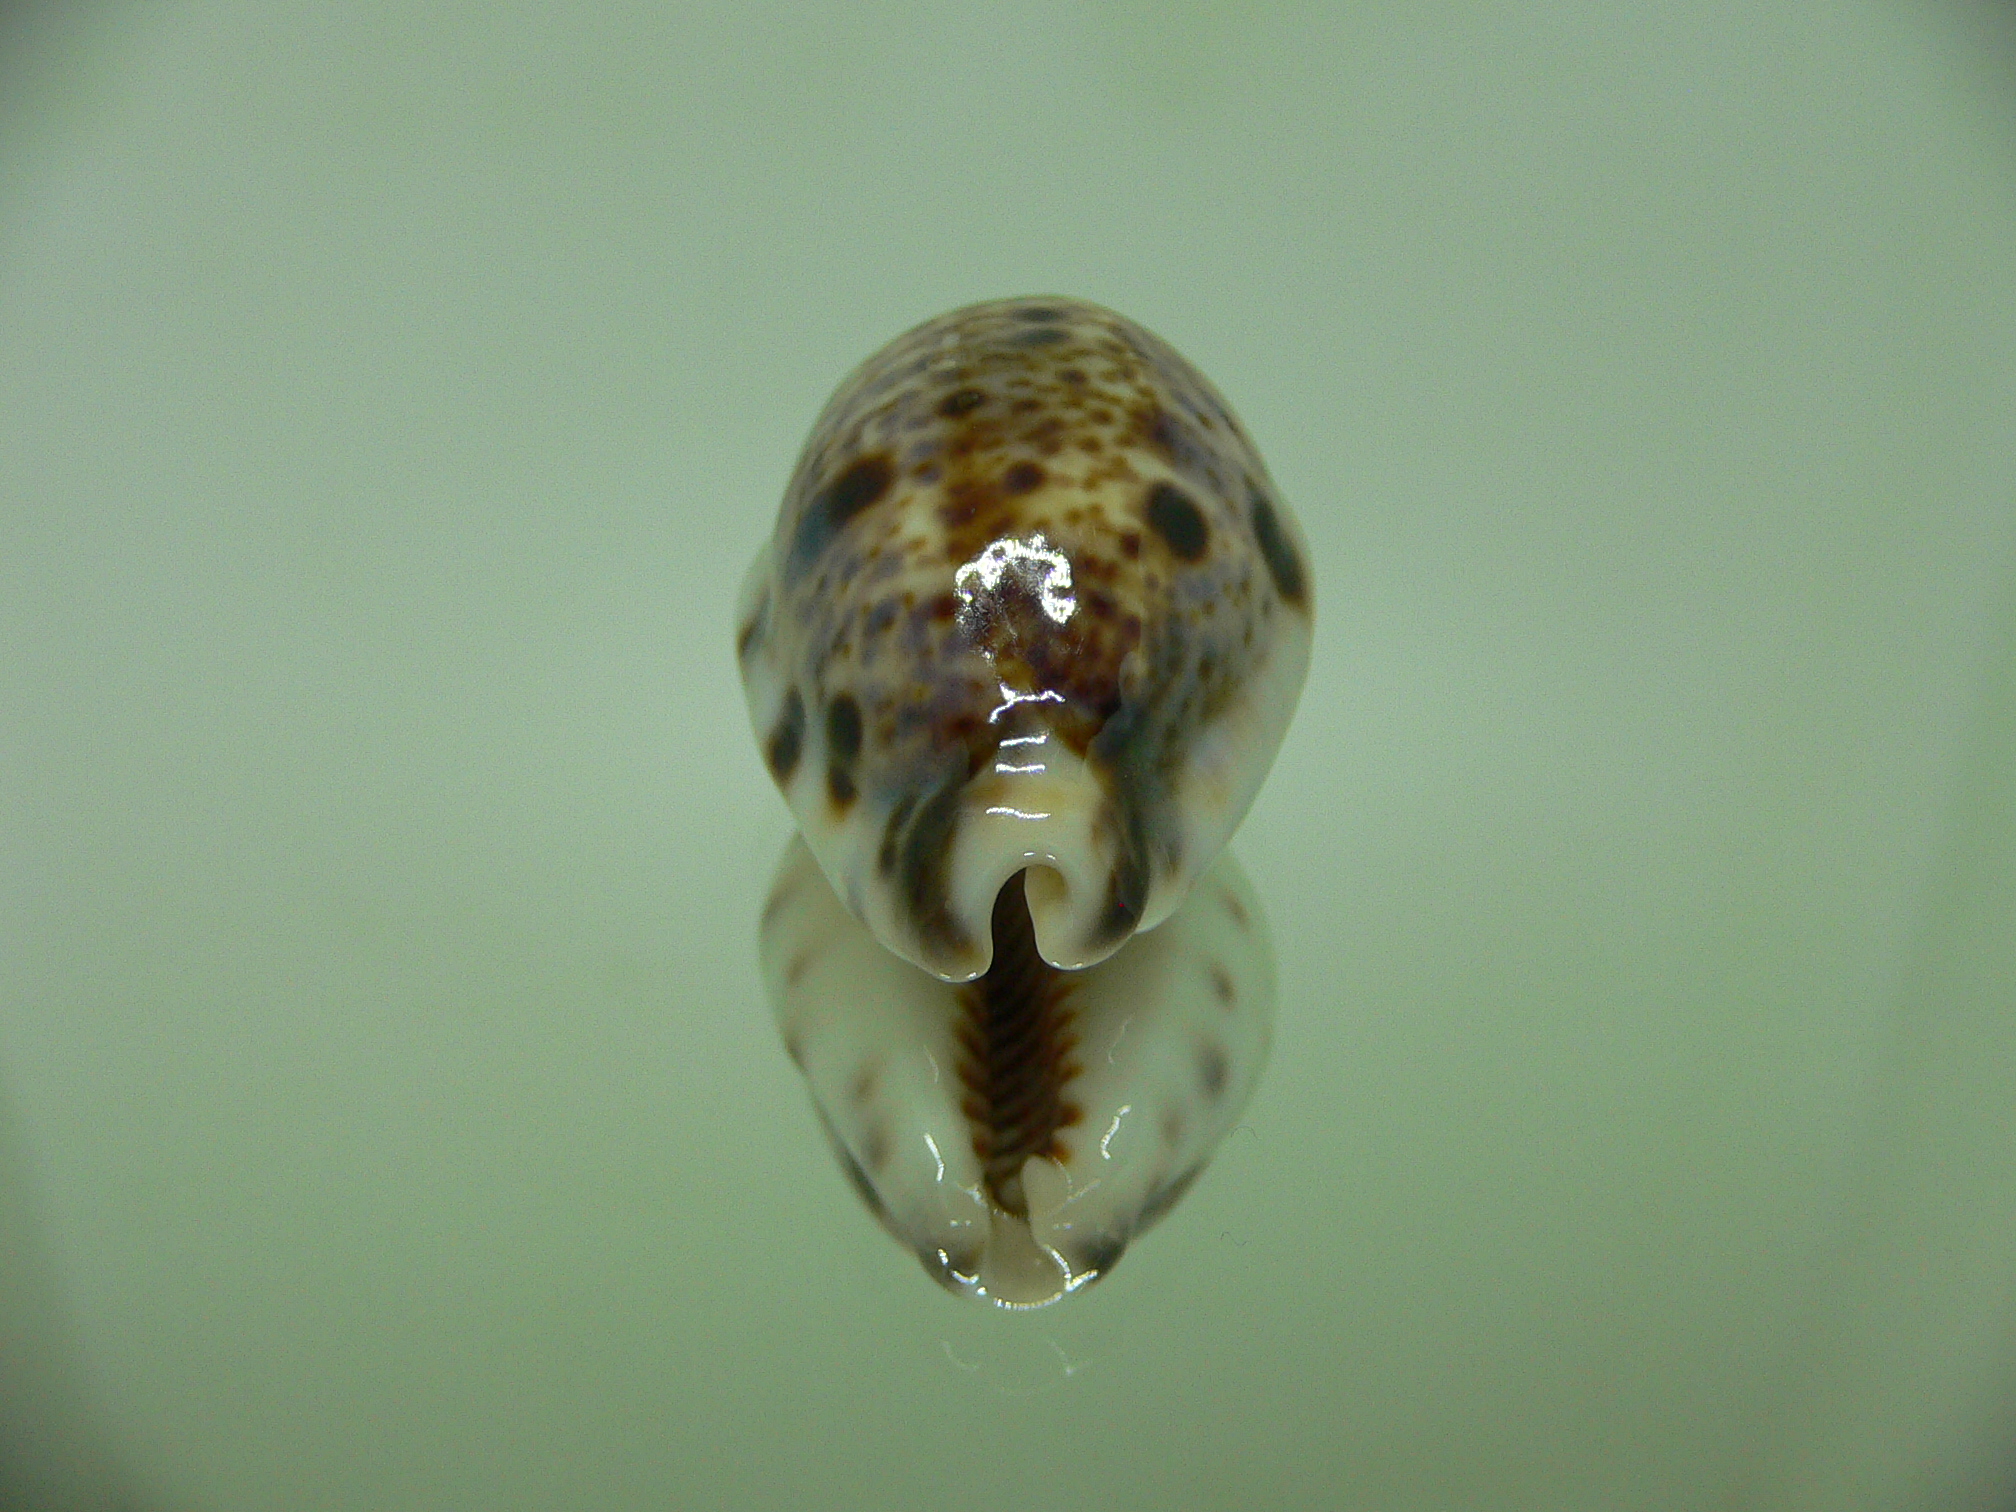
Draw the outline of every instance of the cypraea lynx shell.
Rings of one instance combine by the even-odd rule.
[[[782,864],[761,934],[766,977],[782,1026],[845,1165],[877,1213],[949,1285],[1011,1304],[1049,1301],[1109,1268],[1129,1239],[1175,1200],[1235,1118],[1266,1052],[1273,977],[1256,901],[1223,849],[1269,768],[1303,682],[1310,643],[1311,588],[1300,530],[1227,404],[1174,349],[1119,315],[1078,301],[1042,297],[970,306],[923,324],[875,354],[842,384],[817,421],[741,597],[737,648],[756,738],[803,836]]]

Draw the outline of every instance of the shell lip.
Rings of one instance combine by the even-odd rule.
[[[1027,872],[1037,951],[1050,966],[1067,971],[1085,970],[1112,955],[1136,932],[1157,922],[1180,900],[1167,884],[1151,899],[1150,875],[1126,842],[1111,778],[1049,731],[1021,736],[1015,748],[999,748],[974,772],[909,811],[948,810],[939,830],[950,833],[949,854],[933,855],[931,872],[904,873],[899,865],[893,887],[864,889],[855,912],[885,945],[940,980],[959,984],[982,976],[992,963],[994,943],[989,920],[1001,890],[1019,872]]]
[[[928,1244],[918,1250],[918,1259],[928,1273],[948,1290],[1009,1312],[1033,1312],[1049,1306],[1099,1280],[1116,1263],[1124,1244],[1097,1246],[1085,1262],[1074,1264],[1054,1241],[1055,1215],[1045,1204],[1064,1202],[1069,1180],[1054,1162],[1033,1155],[1023,1168],[1022,1181],[1036,1190],[1031,1193],[1035,1205],[1029,1218],[1009,1211],[993,1200],[988,1201],[988,1233],[978,1249],[955,1256],[942,1247]]]

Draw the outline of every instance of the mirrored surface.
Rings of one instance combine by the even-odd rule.
[[[1363,1509],[1882,1506],[1991,1480],[2011,1351],[2009,941],[2016,940],[2008,728],[2016,535],[2016,175],[2006,35],[1972,12],[1906,5],[1374,9],[1297,5],[336,8],[218,3],[16,19],[0,127],[0,1065],[8,1123],[6,1326],[54,1381],[44,1448],[160,1507],[1298,1506]],[[854,362],[919,319],[973,300],[1052,290],[1098,301],[1165,335],[1225,391],[1302,520],[1321,596],[1304,702],[1236,845],[1272,920],[1280,990],[1269,1071],[1205,1176],[1109,1281],[1029,1318],[972,1309],[924,1282],[839,1179],[764,1001],[751,925],[791,825],[748,735],[734,663],[734,594],[821,401]]]

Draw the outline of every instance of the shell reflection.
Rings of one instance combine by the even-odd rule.
[[[920,326],[868,359],[834,394],[805,445],[771,538],[746,578],[738,622],[738,655],[758,744],[801,829],[764,916],[763,957],[774,1004],[844,1164],[884,1221],[948,1284],[1008,1304],[1050,1300],[1109,1268],[1128,1239],[1181,1195],[1237,1112],[1264,1057],[1273,981],[1256,903],[1223,848],[1265,775],[1300,691],[1309,652],[1311,592],[1301,531],[1223,398],[1167,344],[1108,310],[1045,298],[971,306]]]
[[[1009,884],[996,911],[995,968],[977,981],[950,985],[889,954],[845,911],[802,841],[794,839],[778,869],[760,932],[764,978],[788,1052],[807,1078],[838,1160],[875,1216],[947,1287],[1014,1307],[1050,1302],[1111,1269],[1129,1242],[1180,1198],[1237,1120],[1267,1056],[1274,994],[1273,963],[1258,901],[1229,852],[1220,857],[1176,916],[1094,968],[1060,972],[1036,954],[1018,884]]]

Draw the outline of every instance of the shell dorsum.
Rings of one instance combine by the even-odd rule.
[[[789,484],[774,530],[744,583],[737,649],[751,718],[767,763],[831,887],[885,948],[949,982],[978,977],[992,959],[992,911],[1006,881],[1023,872],[1036,950],[1053,967],[1084,968],[1167,917],[1221,850],[1268,770],[1306,674],[1312,585],[1301,530],[1231,410],[1204,378],[1160,338],[1106,309],[1057,297],[972,305],[923,324],[874,354],[842,384],[818,419]]]

